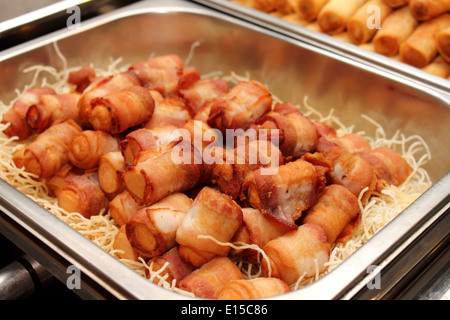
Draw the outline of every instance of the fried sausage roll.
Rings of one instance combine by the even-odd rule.
[[[326,262],[329,262],[330,250],[330,245],[325,232],[320,226],[313,224],[301,224],[297,230],[293,230],[283,235],[268,242],[263,249],[269,259],[262,259],[262,269],[265,276],[270,276],[278,278],[284,281],[289,285],[293,284],[301,277],[309,278],[316,275],[316,270],[321,273],[327,270]]]
[[[293,229],[297,227],[295,223],[301,216],[303,211],[309,208],[316,203],[320,192],[324,189],[326,182],[326,176],[327,168],[318,166],[299,158],[298,160],[279,166],[277,174],[265,175],[259,169],[251,173],[244,183],[244,187],[249,204],[254,208],[259,210],[264,214],[268,215],[285,225]]]
[[[126,224],[126,230],[127,236],[133,248],[142,255],[146,257],[152,257],[160,255],[176,245],[175,239],[177,230],[180,225],[185,218],[192,204],[192,199],[182,193],[174,193],[164,198],[151,206],[145,207],[134,213]]]
[[[100,130],[114,134],[121,133],[132,127],[140,125],[146,122],[152,117],[155,107],[154,101],[148,90],[140,86],[132,86],[117,92],[111,93],[101,97],[94,98],[91,102],[91,109],[89,115],[89,121],[95,130]]]
[[[26,90],[14,103],[10,110],[7,111],[3,116],[1,123],[5,124],[9,123],[9,127],[6,128],[3,132],[9,137],[17,136],[19,141],[27,139],[32,133],[32,131],[28,125],[26,120],[26,116],[28,109],[30,106],[38,104],[42,95],[53,94],[57,94],[54,90],[48,87],[44,87],[40,88],[34,88]]]
[[[261,278],[238,280],[230,280],[223,288],[218,296],[218,300],[242,300],[259,299],[277,296],[291,291],[288,285],[283,281],[277,278],[259,277]]]
[[[96,171],[88,172],[81,175],[73,174],[69,174],[65,180],[66,185],[58,195],[58,205],[60,207],[68,212],[77,212],[83,215],[84,217],[89,219],[91,216],[99,214],[102,210],[106,210],[109,205],[109,201],[107,197],[101,189],[98,180],[98,176]]]
[[[109,206],[109,211],[111,216],[118,225],[121,226],[125,225],[133,215],[138,211],[144,207],[143,205],[139,205],[129,193],[127,190],[123,190],[122,192],[118,194],[110,201]]]
[[[128,87],[141,85],[139,78],[133,72],[123,72],[103,77],[97,78],[84,90],[78,102],[80,123],[85,128],[92,128],[90,120],[91,102],[94,98],[106,96],[111,93],[118,92]]]
[[[253,80],[249,81],[241,81],[222,97],[217,98],[212,101],[209,117],[207,122],[211,126],[224,132],[228,129],[241,129],[246,130],[249,125],[269,111],[272,106],[272,96],[266,87],[258,81]]]
[[[230,241],[242,222],[242,211],[239,205],[234,202],[229,196],[209,187],[204,187],[195,198],[191,208],[177,231],[176,240],[180,245],[179,250],[181,256],[195,266],[200,266],[217,256],[227,256],[231,247],[221,245],[208,238],[205,239],[198,236],[209,236],[220,242],[226,242]]]
[[[297,159],[307,152],[311,152],[315,150],[318,142],[318,138],[319,138],[317,129],[309,118],[305,116],[293,105],[289,103],[285,103],[275,105],[274,109],[261,118],[257,120],[252,127],[257,130],[266,129],[270,133],[274,129],[278,130],[279,135],[278,138],[279,148],[285,157],[292,157],[293,159]]]
[[[71,119],[78,123],[79,117],[78,101],[81,94],[75,91],[74,92],[63,94],[45,94],[40,97],[39,103],[30,106],[26,114],[26,119],[28,126],[33,130],[31,131],[40,133],[49,127],[53,123],[57,121],[62,121]]]
[[[72,138],[68,150],[68,157],[70,162],[76,166],[83,169],[92,169],[97,167],[100,157],[110,152],[119,151],[119,140],[108,133],[103,131],[89,130],[84,130]]]
[[[158,272],[158,276],[153,276],[153,282],[157,284],[160,282],[160,279],[164,279],[167,283],[173,283],[175,280],[177,284],[188,275],[194,271],[196,268],[181,258],[179,254],[178,246],[175,246],[163,254],[162,255],[151,258],[148,262],[149,269],[146,269],[146,277],[151,279],[152,275],[152,272]]]
[[[23,165],[26,171],[35,174],[41,179],[47,178],[52,176],[66,164],[69,162],[68,155],[69,146],[71,139],[82,131],[79,125],[72,120],[68,120],[63,122],[54,124],[37,136],[35,140],[28,145],[22,150],[17,151],[21,155],[14,159],[15,163],[20,167]]]
[[[243,280],[244,276],[234,262],[227,257],[216,257],[185,277],[179,284],[179,288],[186,291],[191,292],[198,298],[217,299],[222,289],[232,280]]]
[[[155,108],[153,114],[149,120],[144,123],[142,127],[151,129],[164,126],[173,126],[181,128],[192,118],[194,114],[192,109],[189,107],[184,99],[177,97],[166,97],[161,101],[155,103]]]
[[[242,208],[243,218],[243,223],[233,237],[232,242],[242,242],[248,244],[255,244],[262,248],[269,241],[291,230],[290,228],[266,215],[263,215],[259,210],[252,208]],[[258,257],[258,252],[251,249],[246,249],[242,250],[238,249],[232,249],[231,252],[233,256],[237,255],[241,256],[244,260],[251,262],[256,262]]]
[[[98,166],[98,176],[100,185],[102,189],[109,197],[113,197],[119,193],[124,189],[123,181],[121,175],[122,172],[125,167],[125,161],[121,151],[111,151],[99,157]]]
[[[353,228],[355,225],[350,223],[358,218],[359,208],[358,200],[354,194],[344,186],[332,184],[326,187],[320,196],[317,203],[307,211],[301,223],[313,223],[322,227],[326,234],[330,244],[332,244],[336,241],[341,242],[345,242],[347,238],[352,232],[348,230],[348,226]],[[346,233],[344,231],[347,228]]]
[[[183,141],[160,152],[149,150],[140,154],[139,159],[131,166],[125,168],[122,175],[125,186],[138,203],[150,205],[160,200],[164,197],[175,192],[183,192],[195,186],[199,180],[203,169],[201,158],[198,162],[195,149],[191,146],[190,142]],[[184,154],[180,157],[188,156],[187,162],[178,163],[178,151]]]

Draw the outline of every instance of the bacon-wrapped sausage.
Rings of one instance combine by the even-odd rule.
[[[78,102],[80,124],[85,128],[92,128],[89,116],[91,111],[91,102],[94,98],[106,96],[111,93],[118,92],[128,87],[141,85],[139,78],[133,72],[123,72],[103,77],[97,78],[84,90]]]
[[[118,92],[110,93],[106,95],[92,99],[91,104],[91,109],[89,113],[89,121],[95,130],[100,130],[114,134],[121,133],[128,129],[142,124],[146,122],[151,118],[155,108],[154,100],[148,90],[140,86],[130,86]]]
[[[217,128],[223,132],[227,129],[241,129],[245,130],[256,120],[261,117],[271,109],[272,105],[272,96],[266,87],[258,81],[253,80],[249,81],[242,81],[232,88],[228,93],[221,97],[217,98],[212,101],[209,117],[207,122],[211,126]]]
[[[66,186],[58,193],[58,205],[60,207],[68,212],[77,212],[81,214],[86,218],[90,218],[91,216],[99,214],[103,210],[108,209],[109,201],[107,197],[101,189],[98,180],[98,176],[96,171],[92,171],[81,175],[73,174],[68,175],[65,180]]]
[[[221,291],[229,281],[234,280],[240,280],[244,279],[242,272],[239,269],[228,257],[216,257],[211,260],[185,277],[179,284],[180,289],[193,293],[196,297],[210,299],[217,299]]]
[[[191,146],[190,142],[183,141],[178,143],[173,147],[160,152],[156,152],[149,150],[151,154],[140,154],[139,161],[137,159],[135,164],[124,169],[122,177],[126,188],[140,204],[145,204],[150,205],[160,200],[164,197],[172,193],[185,191],[195,186],[199,180],[202,170],[202,161],[196,161],[195,149]],[[178,161],[177,153],[178,151],[188,158],[186,162],[177,163]],[[143,160],[144,156],[147,159]]]
[[[38,104],[41,96],[48,94],[57,94],[54,90],[48,87],[44,87],[40,88],[34,88],[26,90],[14,103],[10,110],[7,111],[3,116],[1,123],[5,124],[9,123],[9,127],[6,128],[3,132],[9,137],[17,136],[19,141],[27,139],[32,133],[32,131],[28,125],[26,121],[26,115],[29,107],[33,105]]]
[[[126,228],[124,224],[119,230],[119,232],[115,235],[113,245],[113,247],[115,251],[115,255],[120,259],[125,259],[137,261],[139,256],[139,253],[132,247],[130,242],[127,237],[126,232]]]
[[[288,285],[283,281],[277,278],[259,277],[261,278],[238,280],[230,280],[223,288],[218,296],[218,300],[242,300],[259,299],[277,296],[291,291]]]
[[[278,140],[279,142],[279,148],[285,157],[292,157],[292,159],[297,159],[307,152],[312,152],[316,149],[319,139],[318,131],[310,119],[302,114],[295,106],[290,103],[275,104],[274,110],[257,120],[252,127],[260,130],[262,129],[266,129],[270,132],[274,129],[278,130],[279,134]]]
[[[177,230],[180,225],[185,218],[192,203],[192,199],[182,193],[175,193],[166,197],[154,204],[148,207],[144,207],[131,216],[129,220],[126,224],[126,230],[127,236],[133,248],[142,255],[146,257],[152,257],[160,255],[176,245],[175,239]]]
[[[324,189],[326,182],[326,173],[328,168],[315,165],[302,159],[298,159],[278,167],[278,173],[270,175],[263,175],[260,169],[252,172],[248,177],[244,183],[244,188],[248,202],[253,207],[260,210],[264,214],[269,215],[280,222],[293,229],[297,227],[295,223],[301,216],[303,211],[309,208],[316,203],[320,192]]]
[[[151,118],[143,124],[143,127],[151,129],[164,126],[175,126],[181,128],[191,119],[194,114],[191,108],[187,105],[186,101],[178,97],[165,97],[162,101],[155,103],[155,109]]]
[[[138,204],[134,199],[128,192],[127,190],[123,190],[122,192],[118,194],[110,201],[109,206],[109,211],[111,216],[118,225],[121,226],[125,225],[133,215],[138,211],[144,207],[144,206]]]
[[[164,278],[166,282],[171,283],[175,280],[177,284],[188,275],[194,271],[196,268],[181,258],[179,254],[178,246],[175,246],[163,254],[159,256],[151,258],[147,263],[150,270],[146,269],[146,277],[150,279],[152,275],[150,271],[159,273],[159,276],[152,279],[154,283],[159,284],[160,278]],[[161,271],[158,271],[163,268],[165,268]]]
[[[76,86],[76,91],[80,93],[84,93],[83,92],[96,78],[96,73],[94,69],[89,66],[85,66],[80,69],[69,73],[68,82],[68,83]]]
[[[351,223],[357,219],[359,212],[359,207],[358,200],[354,194],[344,186],[334,184],[326,187],[315,205],[307,211],[302,221],[304,223],[313,223],[322,227],[326,234],[330,244],[333,244],[335,241],[340,242],[345,242],[352,233],[351,227],[352,229],[356,225]]]
[[[109,197],[113,197],[119,193],[124,189],[123,181],[121,175],[122,170],[125,168],[125,161],[122,155],[121,151],[111,151],[99,157],[98,166],[98,177],[100,185],[102,189]]]
[[[243,218],[243,223],[233,237],[232,242],[241,242],[249,244],[255,244],[262,248],[269,241],[291,230],[290,228],[266,215],[263,215],[259,210],[252,208],[242,208]],[[240,256],[245,260],[251,262],[256,262],[258,255],[257,251],[250,249],[246,249],[242,250],[238,249],[232,249],[231,254]]]
[[[330,249],[330,244],[324,231],[320,226],[310,223],[300,225],[297,230],[293,230],[283,235],[268,242],[263,248],[269,261],[262,259],[262,268],[264,276],[270,276],[278,278],[284,281],[289,285],[293,284],[302,276],[309,278],[316,275],[316,265],[320,274],[328,269],[325,263],[329,261]]]
[[[26,171],[35,174],[41,179],[47,178],[52,176],[66,164],[69,162],[68,157],[69,144],[73,137],[80,133],[82,131],[78,124],[72,120],[68,120],[63,122],[54,124],[37,136],[35,140],[28,145],[22,150],[18,151],[20,155],[15,159],[16,165],[19,163],[23,165]]]
[[[223,79],[203,79],[193,83],[193,84],[189,86],[185,86],[180,88],[180,95],[184,98],[195,113],[197,113],[204,104],[208,101],[216,98],[221,97],[226,94],[229,90],[229,85],[227,81]]]
[[[198,236],[209,236],[219,241],[224,242],[230,241],[242,222],[242,211],[239,205],[234,202],[229,196],[209,187],[204,187],[199,193],[195,199],[186,217],[178,228],[176,236],[176,241],[180,245],[179,249],[181,257],[195,266],[200,266],[217,256],[227,256],[230,250],[230,247],[219,245],[211,239],[203,239]]]
[[[80,168],[85,169],[92,169],[98,166],[98,164],[100,157],[110,152],[119,151],[119,142],[117,138],[103,131],[89,130],[84,130],[72,138],[68,149],[68,158],[71,163]]]

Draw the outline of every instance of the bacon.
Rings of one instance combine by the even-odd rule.
[[[71,163],[77,167],[84,169],[92,169],[97,167],[101,156],[113,151],[119,151],[119,142],[117,138],[105,132],[92,130],[84,130],[76,135],[72,138],[68,148],[68,158]]]
[[[40,179],[44,179],[52,176],[66,164],[69,162],[68,155],[69,145],[72,138],[81,132],[81,128],[72,120],[68,120],[63,122],[54,124],[40,134],[28,145],[23,150],[19,150],[14,160],[16,164],[19,164],[24,167],[26,171],[35,174]]]
[[[281,104],[277,104],[272,111],[256,121],[252,127],[258,130],[265,129],[271,134],[271,130],[275,129],[279,130],[279,134],[278,138],[279,144],[279,148],[285,157],[290,157],[293,159],[297,159],[307,152],[311,152],[315,150],[319,140],[318,131],[310,119],[302,114],[295,106],[289,103],[285,103]]]
[[[249,81],[241,81],[222,97],[217,98],[212,101],[209,117],[207,122],[211,126],[217,128],[223,132],[227,129],[241,129],[245,130],[257,119],[261,117],[271,109],[272,105],[272,96],[266,87],[256,80]]]
[[[263,215],[259,210],[252,208],[242,208],[243,218],[243,223],[233,237],[232,242],[241,242],[249,244],[255,244],[261,248],[269,241],[274,239],[291,230],[291,229],[266,215]],[[231,255],[234,256],[238,255],[244,260],[255,264],[258,260],[259,253],[255,250],[251,249],[246,249],[242,250],[238,249],[231,249]]]
[[[92,128],[92,125],[90,121],[91,102],[94,98],[106,96],[111,93],[118,92],[128,87],[141,85],[139,78],[133,72],[123,72],[95,79],[83,92],[78,102],[80,124],[85,128]]]
[[[114,237],[113,248],[115,251],[115,255],[120,259],[125,259],[129,260],[138,261],[139,255],[139,253],[132,247],[130,242],[127,237],[126,232],[126,227],[122,226]]]
[[[177,230],[186,216],[188,211],[191,207],[192,201],[189,197],[182,193],[174,193],[164,198],[151,206],[145,207],[134,213],[126,224],[126,233],[131,245],[137,252],[146,257],[154,257],[162,254],[177,244],[175,240]]]
[[[191,86],[184,86],[180,87],[180,94],[187,102],[190,107],[197,113],[200,109],[207,101],[224,96],[229,90],[229,86],[228,82],[222,79],[203,79],[193,83]]]
[[[186,217],[178,228],[176,236],[176,240],[179,245],[179,251],[182,258],[195,266],[201,266],[217,256],[227,256],[230,250],[229,246],[222,246],[209,239],[203,239],[198,237],[202,235],[210,236],[219,241],[224,242],[230,241],[242,222],[242,211],[239,205],[234,202],[230,197],[216,190],[209,187],[204,187],[199,193],[195,199]]]
[[[179,288],[186,291],[191,292],[198,298],[213,299],[217,299],[222,289],[232,280],[241,280],[245,278],[242,273],[233,261],[232,261],[227,257],[216,257],[213,259],[183,278],[179,284]]]
[[[126,224],[132,216],[134,214],[138,211],[144,207],[144,206],[138,204],[130,194],[127,190],[123,190],[122,192],[118,194],[110,201],[109,206],[109,211],[111,216],[118,225],[122,226]]]
[[[181,128],[191,119],[194,114],[191,108],[187,105],[186,101],[178,97],[166,97],[161,101],[156,103],[155,106],[154,112],[151,118],[143,124],[143,127],[151,129],[164,126],[173,126]]]
[[[299,159],[279,166],[277,174],[266,175],[262,174],[261,169],[252,172],[245,181],[243,187],[250,205],[254,208],[259,210],[264,214],[268,215],[285,225],[293,229],[297,229],[296,220],[300,218],[305,210],[309,208],[316,203],[320,193],[325,188],[326,180],[325,174],[328,168],[324,167],[316,166],[305,160]]]
[[[152,117],[155,107],[154,101],[148,90],[140,86],[130,86],[118,92],[110,93],[104,96],[92,99],[91,104],[91,109],[89,115],[89,121],[95,130],[100,130],[114,134],[122,133],[128,129],[142,124],[148,121]]]
[[[94,215],[98,215],[103,210],[107,210],[109,203],[108,197],[102,191],[98,182],[98,176],[96,171],[88,172],[81,175],[73,174],[69,174],[65,180],[66,185],[58,195],[58,206],[70,213],[75,212],[79,213],[88,219]]]
[[[19,141],[27,139],[32,133],[32,131],[28,125],[26,119],[27,112],[30,106],[38,104],[41,96],[49,94],[57,94],[54,90],[48,87],[43,87],[41,88],[34,88],[26,90],[14,103],[10,110],[7,111],[3,116],[1,123],[5,124],[9,123],[9,127],[6,128],[3,132],[9,137],[17,136]]]
[[[320,226],[310,223],[300,225],[297,230],[293,230],[283,235],[268,242],[263,248],[268,259],[262,259],[262,271],[264,276],[269,276],[281,279],[289,285],[294,284],[302,275],[306,278],[314,277],[316,274],[316,269],[320,274],[328,269],[326,264],[329,260],[330,252],[330,245],[325,232]]]
[[[196,160],[196,152],[189,142],[182,141],[174,146],[168,148],[160,152],[155,152],[150,149],[150,154],[141,153],[139,158],[134,165],[125,168],[123,175],[124,184],[127,189],[140,204],[152,204],[170,194],[176,192],[183,192],[195,186],[200,178],[202,170],[202,162]],[[178,159],[174,162],[178,155],[178,151],[182,153],[181,158],[185,156],[188,158],[186,162],[177,163]]]
[[[76,91],[80,93],[84,93],[83,92],[96,78],[96,73],[94,69],[89,66],[85,66],[80,69],[76,71],[69,72],[68,83],[76,86]]]
[[[326,187],[320,197],[317,203],[307,211],[301,223],[313,223],[319,225],[325,231],[329,243],[332,244],[335,242],[344,242],[353,231],[346,227],[354,228],[356,225],[351,223],[356,220],[359,215],[359,207],[358,200],[355,195],[346,188],[340,185],[333,184]],[[343,231],[347,228],[346,232]]]
[[[100,186],[104,192],[109,196],[107,197],[113,197],[119,193],[124,189],[123,181],[121,175],[121,173],[125,167],[125,161],[122,155],[121,151],[111,151],[104,154],[99,158],[98,163],[98,177]]]
[[[259,277],[261,278],[234,280],[229,281],[223,288],[217,298],[219,300],[241,300],[260,299],[277,296],[291,291],[288,285],[282,280],[275,278]]]
[[[166,282],[171,284],[175,281],[177,284],[188,275],[194,271],[195,267],[190,264],[182,259],[179,254],[178,246],[175,246],[163,254],[159,256],[151,258],[148,262],[149,269],[146,269],[146,277],[152,280],[152,272],[158,272],[158,276],[153,278],[153,283],[159,284],[160,278],[164,278]]]
[[[388,184],[398,186],[405,182],[413,170],[401,155],[392,149],[385,147],[379,147],[365,153],[361,154],[361,157],[374,166],[378,180],[377,191],[380,191],[384,185]]]

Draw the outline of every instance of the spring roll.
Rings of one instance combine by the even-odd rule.
[[[319,274],[327,270],[326,262],[329,262],[330,250],[331,247],[324,230],[319,225],[308,223],[310,224],[302,224],[297,230],[293,230],[279,237],[268,242],[263,249],[269,259],[262,259],[262,270],[264,276],[269,276],[281,279],[289,285],[294,284],[302,275],[306,278],[314,277],[316,274],[316,269]]]
[[[399,8],[409,3],[411,1],[409,0],[383,0],[384,2],[392,8]]]
[[[274,1],[270,0],[232,0],[232,1],[245,6],[258,10],[269,13],[275,10],[275,5]]]
[[[442,58],[449,63],[450,63],[450,27],[448,27],[443,30],[439,31],[436,37],[437,44],[437,48]]]
[[[425,21],[433,18],[443,13],[450,11],[450,0],[410,0],[409,5],[412,13],[415,18],[420,21]]]
[[[182,193],[174,193],[164,198],[151,206],[145,207],[134,213],[126,224],[126,233],[131,245],[137,252],[146,257],[154,257],[162,254],[176,245],[175,239],[177,230],[186,216],[192,204],[192,199]]]
[[[410,36],[400,47],[400,56],[402,61],[418,68],[422,68],[429,64],[436,56],[438,52],[437,47],[436,36],[440,31],[450,27],[450,14],[446,13],[426,21],[420,24]]]
[[[204,187],[195,198],[191,208],[177,231],[176,238],[182,258],[195,266],[201,266],[217,256],[227,256],[231,247],[221,245],[208,238],[204,239],[198,236],[209,236],[221,242],[229,242],[242,223],[242,211],[239,205],[230,198],[229,196],[209,187]]]
[[[421,69],[424,71],[429,73],[446,79],[450,74],[450,63],[443,59],[442,56],[437,56],[430,64],[423,68]]]
[[[386,17],[394,10],[382,0],[369,0],[364,4],[352,15],[347,24],[347,32],[353,43],[357,44],[361,44],[369,42],[377,31],[381,28],[381,25]],[[373,11],[375,7],[377,11]]]
[[[233,261],[232,261],[227,257],[215,257],[215,258],[195,270],[184,278],[179,284],[179,288],[186,291],[191,292],[198,298],[213,299],[217,299],[222,289],[232,280],[241,280],[245,278],[242,273]]]
[[[259,299],[277,296],[291,291],[288,285],[283,281],[277,278],[271,278],[262,277],[258,278],[241,280],[230,280],[221,291],[218,297],[218,300],[242,300]]]
[[[401,45],[414,31],[418,27],[418,22],[412,15],[409,7],[405,6],[394,11],[388,16],[385,19],[380,30],[378,30],[373,39],[374,48],[376,52],[388,56],[394,56],[398,54]]]
[[[306,20],[309,21],[313,21],[317,18],[320,11],[330,0],[291,0],[292,6],[295,11],[301,18]]]
[[[112,151],[119,151],[119,142],[117,138],[103,131],[88,130],[84,130],[72,138],[72,139],[69,145],[68,156],[69,161],[77,167],[84,169],[92,169],[97,167],[100,157]]]
[[[317,18],[318,23],[322,31],[329,34],[337,34],[342,32],[347,28],[347,23],[350,18],[367,0],[330,0],[320,11]]]

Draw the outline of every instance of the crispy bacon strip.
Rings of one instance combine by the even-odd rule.
[[[161,101],[156,103],[154,112],[151,118],[143,124],[143,127],[151,129],[164,126],[173,126],[181,128],[191,119],[194,114],[191,108],[187,105],[186,101],[181,98],[177,97],[166,97]]]
[[[290,103],[278,103],[272,111],[256,121],[252,127],[258,130],[265,129],[270,133],[272,129],[277,129],[279,133],[278,139],[279,143],[279,148],[285,157],[292,157],[292,159],[297,159],[307,152],[313,152],[317,147],[319,136],[316,128],[310,119],[302,114],[295,106]]]
[[[307,211],[302,223],[313,223],[319,225],[326,233],[329,243],[332,244],[336,241],[339,242],[345,242],[352,231],[348,227],[354,228],[356,225],[351,223],[356,220],[359,215],[359,207],[358,200],[354,194],[344,186],[334,184],[326,187],[320,197],[317,203]]]
[[[221,97],[217,98],[212,101],[209,117],[207,122],[211,126],[217,128],[223,132],[227,129],[241,129],[245,130],[256,120],[261,117],[271,109],[272,105],[272,96],[266,87],[258,81],[253,80],[249,81],[242,81],[232,88],[228,93]]]
[[[54,124],[37,136],[35,140],[28,145],[23,150],[19,150],[14,160],[17,166],[24,167],[27,172],[30,172],[36,175],[41,179],[47,178],[52,176],[66,164],[69,162],[68,157],[69,144],[73,137],[82,131],[79,125],[72,120],[68,120],[63,122]]]
[[[328,269],[325,263],[329,261],[330,249],[330,244],[324,231],[320,226],[311,223],[301,225],[297,230],[293,230],[279,237],[268,242],[263,248],[270,262],[265,259],[262,260],[262,268],[264,276],[268,276],[270,271],[270,276],[281,279],[289,285],[294,283],[302,276],[309,278],[316,275],[316,266],[318,266],[318,272],[321,273]]]
[[[239,205],[234,202],[230,197],[216,190],[209,187],[204,187],[199,193],[195,199],[186,217],[178,228],[176,236],[176,240],[179,245],[180,254],[184,260],[188,261],[195,266],[200,266],[217,256],[227,256],[230,250],[230,247],[220,245],[209,239],[203,239],[198,237],[202,235],[210,236],[219,241],[226,242],[230,241],[234,234],[242,223],[242,211]]]
[[[243,187],[250,205],[280,222],[293,229],[297,228],[296,220],[299,219],[304,211],[316,203],[320,192],[325,188],[326,180],[325,174],[328,168],[315,165],[302,159],[301,159],[279,166],[277,174],[267,175],[263,175],[260,169],[252,172],[245,181]]]
[[[177,230],[186,216],[192,204],[192,199],[182,193],[175,193],[166,197],[154,204],[148,207],[144,207],[131,216],[129,220],[126,224],[126,230],[127,236],[133,248],[142,255],[146,257],[154,257],[162,254],[177,244],[175,240]]]
[[[128,87],[141,85],[139,78],[133,72],[123,72],[95,79],[83,92],[78,103],[80,123],[85,128],[92,128],[90,120],[91,102],[94,98],[106,96],[111,93],[118,92]]]
[[[105,193],[110,197],[114,196],[121,192],[124,188],[123,181],[121,175],[121,173],[125,167],[125,161],[122,155],[121,151],[110,151],[100,157],[98,161],[98,174],[99,182],[100,186]]]
[[[179,246],[175,246],[160,256],[154,257],[147,262],[148,266],[150,267],[151,271],[156,272],[160,270],[164,267],[164,270],[159,272],[159,277],[154,277],[152,281],[156,284],[159,284],[160,278],[165,278],[165,281],[172,284],[175,280],[177,284],[188,275],[194,271],[195,267],[190,264],[182,259],[179,254],[178,247]],[[146,277],[150,279],[151,275],[150,271],[146,268]]]
[[[58,205],[60,207],[68,212],[77,212],[81,214],[86,218],[89,218],[94,215],[98,215],[103,210],[108,209],[109,201],[107,197],[101,189],[98,180],[98,176],[96,171],[92,171],[81,175],[73,174],[69,174],[65,180],[66,185],[58,195]]]
[[[242,273],[233,261],[232,261],[227,257],[215,257],[215,258],[195,270],[184,278],[179,284],[180,289],[193,293],[196,297],[210,299],[217,299],[221,291],[229,281],[234,280],[241,280],[245,278]]]
[[[26,115],[29,107],[33,105],[38,104],[41,96],[44,95],[57,94],[54,90],[48,87],[43,87],[41,88],[34,88],[26,90],[14,103],[10,110],[7,111],[3,116],[1,123],[5,124],[9,123],[10,125],[3,132],[9,137],[17,136],[19,141],[27,139],[32,133],[32,131],[29,127],[26,121]]]
[[[118,194],[110,201],[109,206],[109,211],[111,216],[118,225],[122,226],[126,224],[132,216],[134,214],[138,211],[144,207],[144,206],[138,204],[134,199],[128,192],[127,190],[123,190],[122,192]]]
[[[259,299],[277,296],[291,291],[288,285],[283,281],[277,278],[260,277],[260,278],[237,280],[231,280],[222,289],[217,299],[220,300],[242,300]]]
[[[101,156],[114,151],[119,151],[119,142],[117,138],[107,133],[107,132],[91,130],[84,130],[73,137],[69,145],[68,152],[68,160],[77,167],[84,169],[92,169],[97,167]]]
[[[145,204],[150,205],[160,200],[164,197],[172,193],[185,191],[195,186],[199,180],[202,170],[202,162],[194,160],[196,151],[188,142],[183,141],[160,152],[156,152],[151,150],[149,154],[141,153],[139,159],[135,164],[124,169],[123,175],[124,184],[127,189],[140,204]],[[174,162],[177,150],[188,157],[188,161],[179,163]]]
[[[291,229],[266,215],[263,215],[259,210],[252,208],[242,208],[243,218],[243,223],[233,237],[232,242],[241,242],[249,244],[255,244],[262,248],[269,241],[291,230]],[[258,252],[252,249],[243,249],[245,250],[232,249],[231,252],[232,256],[238,255],[245,260],[253,263],[257,262]]]
[[[91,109],[89,115],[89,120],[95,130],[100,130],[114,134],[121,133],[128,129],[142,124],[146,122],[152,117],[155,107],[154,101],[148,90],[140,86],[130,86],[118,92],[113,92],[101,97],[94,98],[91,102]]]

